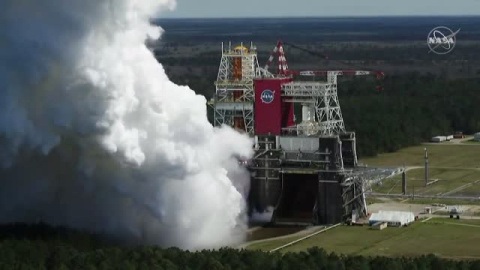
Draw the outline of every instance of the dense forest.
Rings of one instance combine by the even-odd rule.
[[[414,145],[429,140],[432,136],[449,135],[459,131],[470,134],[480,131],[480,112],[477,108],[480,103],[480,78],[461,78],[449,79],[445,76],[428,74],[409,73],[401,75],[390,75],[384,78],[384,91],[375,91],[375,81],[356,79],[343,82],[339,92],[342,109],[347,128],[357,133],[359,154],[365,156],[371,156],[379,153],[396,151],[403,147]]]
[[[350,269],[355,270],[382,269],[434,269],[438,270],[447,269],[480,269],[480,261],[456,261],[439,258],[431,255],[414,258],[395,258],[350,256],[331,254],[317,248],[310,249],[306,252],[282,254],[278,252],[272,253],[231,249],[227,248],[218,250],[186,251],[175,248],[164,249],[157,247],[131,247],[112,244],[88,233],[60,228],[53,228],[46,225],[28,225],[17,224],[0,227],[0,269],[30,269],[34,270],[49,269],[148,269],[260,269]]]

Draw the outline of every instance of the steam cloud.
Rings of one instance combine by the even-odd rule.
[[[207,121],[205,99],[186,87],[178,86],[171,82],[144,43],[147,38],[159,38],[161,30],[149,24],[149,19],[160,10],[173,7],[175,3],[167,0],[21,0],[3,0],[0,12],[0,162],[0,223],[17,222],[43,222],[108,233],[136,243],[193,248],[215,247],[235,241],[242,227],[245,209],[244,194],[248,186],[248,174],[240,168],[236,158],[251,156],[251,141],[229,128],[215,129]]]

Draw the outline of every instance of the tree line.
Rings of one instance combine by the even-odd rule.
[[[456,132],[461,131],[467,134],[472,134],[480,131],[480,112],[477,108],[480,103],[480,78],[460,78],[450,79],[443,75],[410,73],[408,74],[387,76],[383,82],[356,78],[344,81],[339,89],[339,97],[347,129],[357,132],[358,150],[361,156],[371,156],[385,152],[393,152],[405,147],[415,145],[428,140],[434,136],[451,135]],[[379,83],[383,84],[384,90],[380,91],[375,90],[375,85]]]
[[[123,269],[127,270],[142,269],[258,269],[266,270],[271,269],[350,269],[354,270],[385,269],[407,269],[411,270],[420,269],[434,269],[438,270],[447,269],[480,269],[480,261],[469,261],[449,260],[430,255],[413,258],[366,257],[360,256],[338,255],[319,248],[312,248],[304,252],[283,254],[279,252],[271,253],[259,251],[251,251],[226,248],[215,250],[187,251],[176,248],[163,249],[155,246],[126,246],[103,239],[99,236],[64,228],[56,228],[41,224],[34,225],[15,224],[0,226],[0,269],[33,269],[37,270],[48,269]]]

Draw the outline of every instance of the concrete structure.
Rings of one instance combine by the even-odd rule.
[[[425,184],[424,182],[425,187],[427,187],[429,182],[429,160],[427,148],[424,149],[425,153],[425,166],[424,170],[425,176]]]
[[[378,213],[374,213],[370,216],[369,220],[369,224],[372,225],[380,222],[384,222],[388,223],[388,226],[393,227],[397,227],[409,225],[409,224],[414,222],[415,220],[415,216],[412,212],[392,211],[379,211]]]
[[[383,230],[387,228],[388,227],[388,223],[386,222],[378,222],[374,224],[373,223],[372,228],[375,230]]]

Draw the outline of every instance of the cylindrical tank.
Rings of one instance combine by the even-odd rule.
[[[243,46],[238,46],[234,48],[234,52],[239,54],[239,56],[234,58],[233,65],[233,80],[236,81],[242,81],[243,77],[243,63],[242,56],[243,54],[248,52],[247,48]],[[233,91],[233,97],[234,101],[240,101],[240,100],[243,95],[243,91]]]
[[[233,68],[234,69],[233,76],[234,81],[241,81],[243,76],[242,71],[242,59],[241,57],[237,57],[234,59],[234,63]],[[241,99],[243,92],[241,91],[235,90],[237,91],[233,91],[233,95],[234,101],[238,101]]]
[[[233,69],[233,77],[235,81],[241,81],[243,76],[242,67],[242,58],[240,57],[236,57],[234,58]]]
[[[303,104],[302,107],[302,121],[305,122],[314,122],[315,120],[315,109],[312,105],[308,104]]]
[[[234,120],[234,129],[241,131],[246,131],[245,124],[245,122],[243,118],[241,117],[235,117]]]
[[[302,107],[302,121],[297,127],[297,131],[298,135],[303,136],[311,136],[317,134],[318,130],[319,130],[318,123],[315,122],[315,108],[310,104],[303,104]]]

